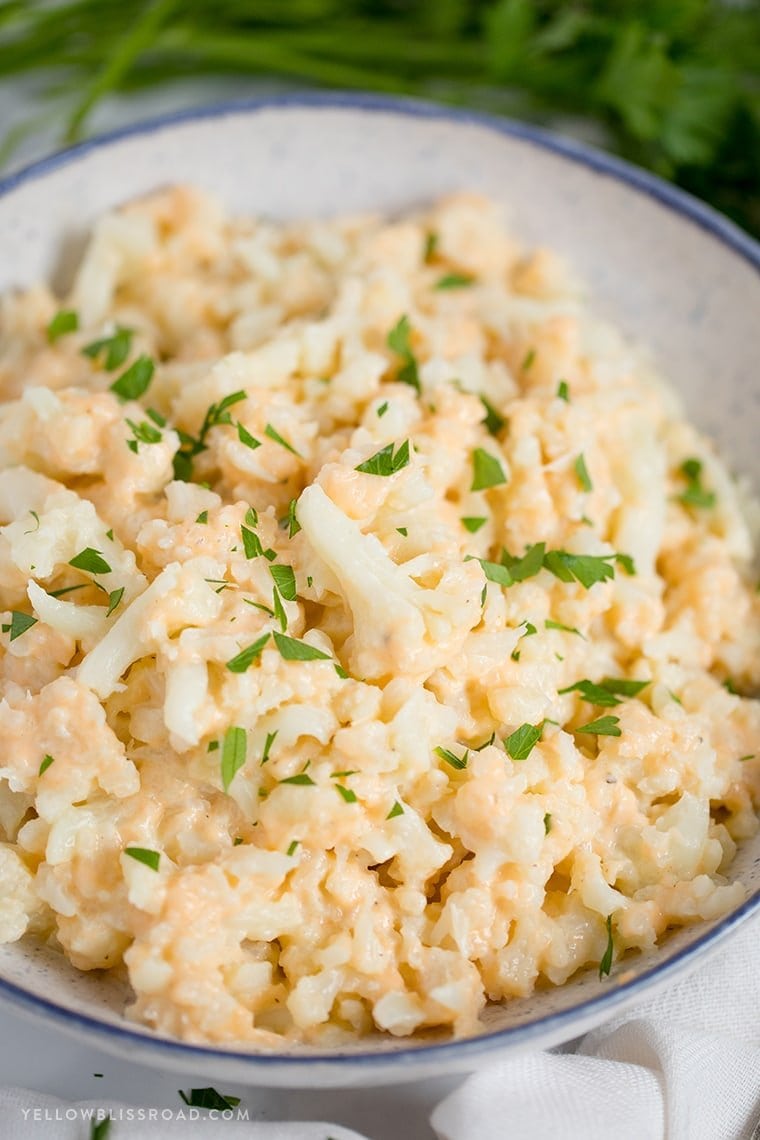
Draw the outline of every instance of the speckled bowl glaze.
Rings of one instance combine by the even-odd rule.
[[[213,192],[231,209],[285,219],[375,209],[390,212],[406,209],[458,188],[476,189],[508,203],[515,231],[527,243],[550,244],[566,256],[589,286],[594,308],[649,347],[661,370],[681,392],[692,419],[714,437],[733,467],[760,482],[760,453],[756,441],[760,395],[760,247],[712,210],[645,173],[573,142],[509,122],[421,104],[361,96],[320,95],[291,97],[218,107],[159,120],[84,144],[0,182],[0,290],[66,275],[92,222],[105,210],[161,185],[185,180]],[[85,1037],[105,1051],[178,1071],[204,1072],[209,1079],[281,1086],[361,1086],[466,1071],[505,1053],[553,1045],[583,1033],[698,964],[760,907],[760,837],[740,852],[734,869],[748,887],[747,902],[720,921],[680,931],[655,953],[632,958],[602,983],[589,971],[562,987],[485,1011],[483,1035],[466,1041],[372,1039],[338,1052],[292,1052],[263,1055],[189,1045],[159,1037],[123,1019],[124,991],[118,983],[94,974],[78,974],[54,953],[19,942],[0,951],[0,999],[48,1023]]]

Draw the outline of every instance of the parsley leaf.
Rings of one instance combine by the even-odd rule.
[[[296,515],[297,499],[294,498],[289,501],[287,520],[288,526],[288,537],[291,539],[302,529]]]
[[[145,393],[152,379],[155,367],[153,361],[148,357],[143,355],[138,357],[122,375],[110,386],[110,390],[122,401],[137,400]]]
[[[187,1095],[179,1089],[179,1095],[187,1106],[223,1111],[236,1107],[240,1102],[240,1098],[226,1094],[221,1094],[211,1086],[207,1088],[191,1089]]]
[[[244,426],[241,422],[237,422],[237,430],[239,441],[251,450],[255,450],[261,446],[261,442],[254,437]]]
[[[389,405],[387,400],[385,400],[378,407],[376,411],[377,417],[381,418],[385,415],[388,410]]]
[[[546,812],[544,816],[544,823],[545,835],[548,835],[552,829],[552,817],[551,813]]]
[[[9,632],[9,643],[15,640],[38,622],[37,618],[19,611],[11,611],[11,623],[3,624],[2,628],[3,632]]]
[[[600,683],[607,691],[621,696],[632,697],[636,696],[652,682],[645,680],[641,681],[615,678],[606,678]]]
[[[153,850],[140,847],[128,847],[124,849],[124,854],[145,865],[154,871],[158,871],[160,860],[160,853]]]
[[[462,516],[461,519],[462,524],[469,533],[477,533],[488,521],[487,517]]]
[[[496,436],[506,425],[507,421],[493,406],[485,396],[480,395],[480,400],[486,412],[486,415],[482,422],[490,434]]]
[[[127,445],[136,455],[138,452],[138,443],[153,444],[161,442],[162,438],[162,432],[156,427],[146,421],[136,423],[127,417],[126,421],[133,434],[133,439],[127,441]]]
[[[281,597],[276,585],[273,590],[273,610],[274,616],[280,625],[280,629],[283,634],[287,631],[288,621],[287,615],[283,606]]]
[[[269,640],[270,632],[267,632],[227,662],[226,667],[230,672],[237,673],[244,673],[256,659],[258,659]]]
[[[59,310],[54,316],[49,323],[46,330],[47,339],[52,345],[59,337],[78,330],[79,325],[78,316],[77,311],[71,310]]]
[[[119,605],[125,592],[125,587],[120,587],[109,593],[108,602],[108,606],[106,616],[109,617]]]
[[[386,816],[386,821],[404,814],[404,810],[402,804],[397,800],[396,800]]]
[[[402,362],[396,376],[397,381],[411,385],[419,395],[421,390],[417,360],[412,350],[410,342],[411,328],[408,316],[403,315],[388,333],[386,342],[389,348],[400,357]]]
[[[614,707],[622,703],[621,698],[608,689],[602,684],[597,684],[585,679],[557,691],[561,695],[573,692],[581,693],[582,698],[592,704],[604,707]]]
[[[111,573],[112,569],[99,552],[88,546],[67,563],[74,568],[97,575],[100,574]]]
[[[439,236],[435,231],[431,231],[426,234],[423,256],[425,262],[429,263],[435,255],[439,242]]]
[[[134,330],[124,327],[117,326],[116,330],[112,335],[98,339],[82,348],[82,354],[92,359],[96,359],[105,352],[104,368],[108,371],[113,371],[122,365],[129,354]]]
[[[354,469],[360,472],[385,477],[393,475],[408,465],[410,461],[410,450],[408,440],[399,445],[394,455],[394,446],[391,442]]]
[[[277,443],[298,458],[302,458],[297,450],[279,434],[275,428],[268,422],[263,432],[267,437]]]
[[[241,524],[241,533],[246,559],[252,559],[263,555],[264,551],[258,535],[252,530]]]
[[[39,766],[38,775],[42,776],[47,769],[54,763],[54,757],[48,754],[46,754],[43,759]]]
[[[558,385],[556,397],[568,403],[570,402],[569,389],[567,382],[565,380],[561,380]]]
[[[293,776],[280,780],[279,784],[283,785],[306,786],[316,786],[312,778],[304,771]]]
[[[503,548],[501,559],[501,563],[508,571],[514,582],[520,582],[538,574],[544,565],[545,543],[537,543],[527,548],[526,552],[521,557],[512,555]]]
[[[681,475],[687,480],[687,488],[678,497],[679,501],[684,505],[696,508],[712,508],[716,502],[716,496],[714,492],[706,489],[702,483],[702,462],[695,458],[689,458],[682,463],[680,470]]]
[[[591,492],[594,488],[586,466],[584,455],[581,453],[576,459],[574,465],[575,472],[582,490],[586,492]]]
[[[276,645],[283,659],[294,661],[330,660],[330,655],[302,641],[284,635],[275,631],[273,635]]]
[[[297,592],[295,576],[292,566],[273,564],[269,566],[270,573],[280,593],[285,600],[291,601],[295,601],[297,596]]]
[[[614,945],[611,926],[612,916],[608,915],[606,920],[607,944],[604,954],[599,965],[599,979],[609,975],[611,970],[614,951]]]
[[[528,371],[532,366],[535,361],[536,355],[536,351],[534,348],[530,348],[527,352],[520,366],[522,371]]]
[[[504,742],[507,753],[514,761],[521,761],[528,757],[541,736],[543,724],[535,726],[525,723],[513,732]]]
[[[579,733],[585,733],[599,736],[604,735],[616,737],[620,737],[622,733],[619,727],[619,717],[612,715],[605,715],[574,730]]]
[[[336,790],[341,796],[346,803],[354,803],[358,802],[356,794],[350,789],[339,784],[335,785]]]
[[[300,841],[298,840],[293,840],[289,845],[286,852],[286,856],[292,857],[295,853],[299,845]]]
[[[90,1130],[90,1140],[106,1140],[109,1134],[112,1121],[111,1117],[105,1117],[98,1121],[91,1121]],[[94,1074],[95,1077],[100,1074]]]
[[[247,747],[247,736],[244,728],[237,726],[231,726],[226,730],[223,741],[221,764],[221,774],[224,790],[227,792],[237,772],[242,768],[246,761]]]
[[[202,524],[200,525],[208,524],[208,510],[203,510],[205,511],[200,512],[195,521],[196,524]]]
[[[441,276],[434,285],[435,290],[447,290],[463,288],[472,285],[475,281],[474,275],[452,272]]]
[[[596,583],[614,578],[614,566],[610,564],[616,560],[616,555],[595,556],[574,554],[564,551],[550,551],[544,556],[543,565],[555,576],[567,584],[577,580],[586,590]]]
[[[266,737],[265,744],[260,763],[263,767],[268,761],[270,757],[270,751],[278,734],[278,730],[274,730],[273,732],[267,733]]]
[[[470,490],[477,491],[496,486],[507,482],[506,476],[499,460],[481,448],[476,448],[472,453],[473,469],[473,478]]]
[[[546,630],[554,630],[574,634],[585,639],[580,630],[575,627],[571,627],[562,623],[550,619],[546,619],[544,625]]]
[[[434,749],[435,754],[445,761],[451,766],[457,770],[464,770],[467,766],[469,754],[469,750],[465,751],[464,756],[459,757],[449,750],[439,746]]]

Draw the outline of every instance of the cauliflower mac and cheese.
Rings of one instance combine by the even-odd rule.
[[[404,1036],[429,1027],[473,1035],[486,1002],[504,1002],[591,966],[604,976],[624,952],[651,948],[669,927],[715,918],[745,897],[730,868],[737,842],[756,832],[760,722],[760,619],[749,530],[727,471],[638,353],[588,313],[580,290],[549,250],[522,251],[490,202],[462,193],[398,221],[366,216],[290,224],[229,218],[204,195],[180,187],[134,203],[98,222],[69,295],[61,302],[43,285],[2,301],[0,440],[0,877],[0,939],[45,938],[81,970],[126,970],[131,989],[130,1018],[185,1040],[275,1048],[285,1043],[329,1044],[377,1030]]]

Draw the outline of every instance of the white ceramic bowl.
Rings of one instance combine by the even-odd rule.
[[[477,189],[509,203],[515,231],[528,243],[549,244],[565,254],[592,289],[595,308],[651,349],[661,369],[681,391],[692,418],[715,437],[733,467],[760,480],[760,450],[756,447],[760,345],[760,248],[734,226],[708,208],[644,172],[572,142],[508,122],[415,103],[360,96],[319,95],[281,98],[176,115],[90,142],[39,163],[0,184],[0,290],[66,274],[93,220],[113,206],[167,183],[187,181],[214,192],[231,210],[290,218],[374,209],[400,211],[457,188]],[[465,1071],[496,1054],[554,1044],[581,1034],[700,962],[760,905],[760,837],[741,851],[734,869],[750,888],[747,902],[721,921],[680,931],[655,953],[634,958],[603,983],[589,971],[565,986],[487,1010],[483,1036],[465,1041],[417,1044],[380,1038],[339,1053],[300,1052],[260,1055],[181,1044],[127,1023],[121,1015],[124,995],[117,985],[95,974],[78,974],[56,955],[20,942],[0,952],[0,998],[111,1052],[178,1071],[205,1072],[210,1079],[279,1086],[367,1085]]]

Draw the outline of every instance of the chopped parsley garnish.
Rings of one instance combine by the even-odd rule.
[[[552,817],[551,813],[545,813],[544,818],[544,823],[545,835],[549,834],[552,828]]]
[[[506,426],[507,421],[493,406],[485,396],[480,395],[480,400],[487,414],[482,421],[489,433],[495,436]]]
[[[106,536],[109,540],[110,541],[114,541],[114,536],[113,531],[114,530],[110,529],[106,532]]]
[[[397,532],[404,537],[408,537],[408,529],[405,527],[399,527],[395,529],[397,530]]]
[[[182,446],[175,456],[173,462],[175,479],[189,481],[192,476],[192,462],[195,457],[207,448],[207,436],[213,427],[233,424],[229,409],[247,398],[246,391],[239,390],[210,405],[205,414],[199,434],[195,437],[183,431],[178,432]]]
[[[408,465],[410,461],[410,448],[409,441],[407,440],[398,446],[395,452],[393,442],[387,445],[359,465],[354,469],[360,472],[385,477],[393,475]]]
[[[474,275],[452,272],[441,276],[436,282],[434,286],[435,290],[446,290],[463,288],[472,285],[475,281]]]
[[[556,397],[568,403],[570,402],[569,389],[567,382],[565,380],[561,380],[558,385]]]
[[[465,751],[464,756],[459,757],[449,750],[439,746],[434,749],[435,754],[451,766],[457,770],[461,770],[466,769],[469,755],[469,750]]]
[[[145,421],[137,423],[127,418],[126,421],[132,432],[134,438],[127,440],[127,447],[137,455],[139,443],[154,444],[161,442],[162,438],[162,433],[158,428]]]
[[[147,391],[153,376],[155,367],[152,359],[143,355],[136,359],[122,375],[110,386],[110,390],[122,401],[137,400]]]
[[[72,592],[87,588],[87,584],[79,584],[62,588],[54,591],[50,591],[49,593],[51,597],[58,598]]]
[[[29,530],[24,532],[24,535],[35,533],[39,530],[40,526],[40,518],[38,513],[33,510],[29,511],[30,516],[34,519],[36,525]]]
[[[118,606],[121,601],[125,591],[125,587],[120,587],[109,593],[108,602],[108,606],[106,616],[110,616]]]
[[[128,847],[124,849],[124,854],[143,864],[152,870],[157,872],[160,862],[160,853],[154,850],[138,847]]]
[[[401,358],[402,363],[397,372],[396,379],[400,382],[410,385],[419,394],[421,390],[417,360],[412,350],[410,342],[411,328],[408,316],[403,315],[388,333],[386,342],[389,348]]]
[[[38,622],[37,618],[19,611],[11,611],[11,619],[10,623],[4,623],[2,627],[2,632],[9,632],[9,643],[15,640]]]
[[[167,420],[163,415],[153,408],[146,408],[146,414],[158,427],[162,428],[166,426]]]
[[[574,730],[579,733],[584,733],[598,736],[603,735],[617,737],[622,735],[619,725],[619,717],[612,715],[605,715]]]
[[[755,754],[747,754],[738,758],[738,762],[742,763],[750,760],[754,759]]]
[[[536,352],[534,348],[530,348],[527,352],[520,366],[522,371],[528,371],[532,366],[536,357]]]
[[[345,669],[339,664],[335,662],[334,667],[335,671],[338,677],[342,679],[348,679],[349,676]]]
[[[78,330],[79,325],[78,316],[76,311],[62,309],[55,314],[47,326],[46,333],[49,342],[54,343],[59,337]]]
[[[376,413],[378,418],[382,418],[388,410],[389,405],[386,399],[377,409]]]
[[[247,559],[252,559],[263,555],[264,551],[258,535],[252,530],[241,524],[241,535],[243,543],[244,552]]]
[[[106,1117],[99,1121],[91,1121],[90,1130],[90,1140],[106,1140],[109,1134],[112,1121],[110,1117]],[[92,1074],[95,1076],[102,1076],[102,1074]]]
[[[575,627],[571,627],[560,622],[555,621],[551,619],[547,619],[544,624],[546,629],[570,633],[581,637],[585,639],[580,630]]]
[[[335,785],[336,790],[341,796],[346,803],[358,803],[356,794],[350,789],[339,784]]]
[[[617,678],[605,678],[600,684],[608,691],[620,696],[631,697],[635,697],[652,682],[645,680],[633,680]]]
[[[273,635],[276,645],[283,659],[294,661],[330,660],[330,655],[302,641],[284,635],[275,631]]]
[[[609,975],[611,970],[614,951],[614,945],[611,926],[612,916],[608,915],[606,920],[607,944],[604,954],[599,964],[599,979]]]
[[[545,543],[537,543],[527,548],[523,556],[515,556],[508,553],[506,549],[502,549],[501,563],[508,571],[513,582],[521,582],[537,574],[543,566],[545,551]]]
[[[507,753],[514,761],[521,761],[528,757],[541,736],[543,723],[535,726],[525,723],[513,732],[504,742]]]
[[[54,757],[48,754],[46,754],[43,759],[39,766],[38,775],[42,776],[47,769],[54,763]]]
[[[270,757],[271,749],[278,734],[278,729],[270,733],[267,733],[266,737],[265,744],[260,763],[262,767],[267,763]]]
[[[591,492],[594,488],[586,466],[584,455],[581,453],[576,459],[574,465],[575,472],[582,490],[586,492]]]
[[[212,1087],[207,1088],[191,1089],[187,1095],[182,1090],[178,1090],[179,1095],[187,1106],[223,1111],[234,1108],[240,1104],[240,1098],[226,1094],[221,1094]]]
[[[402,805],[398,800],[396,800],[385,818],[389,820],[404,814],[404,810]]]
[[[112,569],[100,553],[92,548],[87,547],[70,560],[68,564],[74,568],[97,575],[100,574],[111,573]]]
[[[293,840],[289,845],[286,852],[286,856],[292,857],[295,853],[300,843],[300,840]]]
[[[284,608],[280,594],[276,586],[273,588],[273,611],[275,619],[279,622],[281,633],[287,632],[288,620],[286,612]]]
[[[513,584],[513,579],[509,571],[502,564],[482,559],[475,559],[469,555],[464,561],[477,560],[480,564],[487,579],[503,586],[509,586]]]
[[[270,632],[267,632],[250,645],[235,656],[226,663],[226,668],[233,673],[243,673],[251,666],[254,661],[258,659],[269,640],[270,636]]]
[[[200,512],[195,521],[197,525],[198,524],[208,524],[208,510],[203,510],[205,511]]]
[[[565,583],[578,582],[587,589],[599,582],[614,578],[614,564],[618,563],[630,574],[635,573],[632,559],[628,555],[614,554],[598,556],[573,554],[565,551],[550,551],[544,556],[543,565],[556,577]]]
[[[304,771],[293,776],[280,780],[279,784],[284,785],[307,786],[316,786],[314,782],[307,772]]]
[[[269,568],[272,577],[280,593],[285,600],[292,601],[296,600],[297,594],[295,575],[292,566],[272,564]]]
[[[621,698],[603,684],[597,684],[585,679],[557,691],[561,695],[573,692],[581,693],[582,698],[592,704],[604,707],[614,707],[622,703]]]
[[[472,453],[473,469],[473,478],[470,490],[477,491],[496,486],[507,482],[506,476],[499,460],[481,448],[476,448]]]
[[[702,483],[702,462],[695,458],[688,458],[681,465],[679,469],[680,473],[687,481],[687,487],[678,497],[679,501],[684,505],[697,508],[710,508],[714,506],[716,501],[715,493],[706,489]]]
[[[242,768],[246,761],[247,747],[247,736],[244,728],[237,726],[231,726],[226,730],[223,741],[221,763],[221,776],[224,789],[227,792],[237,772]]]
[[[219,749],[219,740],[214,740],[210,741],[207,747],[207,752],[211,752],[215,751]]]
[[[727,677],[722,683],[724,688],[731,694],[734,695],[739,696],[740,694],[733,681],[732,677]]]
[[[288,537],[291,539],[302,529],[296,515],[297,499],[294,498],[289,501],[287,520],[288,528]]]
[[[244,426],[241,422],[237,422],[237,430],[239,441],[251,450],[255,450],[261,446],[261,442],[254,437]]]
[[[438,233],[434,231],[429,231],[426,236],[423,255],[425,263],[429,263],[433,258],[436,253],[439,241],[439,237]]]
[[[298,458],[302,458],[297,450],[279,434],[275,428],[268,422],[263,432],[267,437],[277,443]]]
[[[253,507],[248,507],[243,521],[249,526],[253,528],[258,527],[258,514]]]
[[[107,371],[113,371],[121,366],[129,355],[134,330],[123,327],[118,327],[112,335],[98,339],[82,348],[82,354],[92,359],[96,359],[105,353],[104,366]]]
[[[462,516],[461,519],[462,524],[469,533],[477,533],[488,521],[487,517]]]

